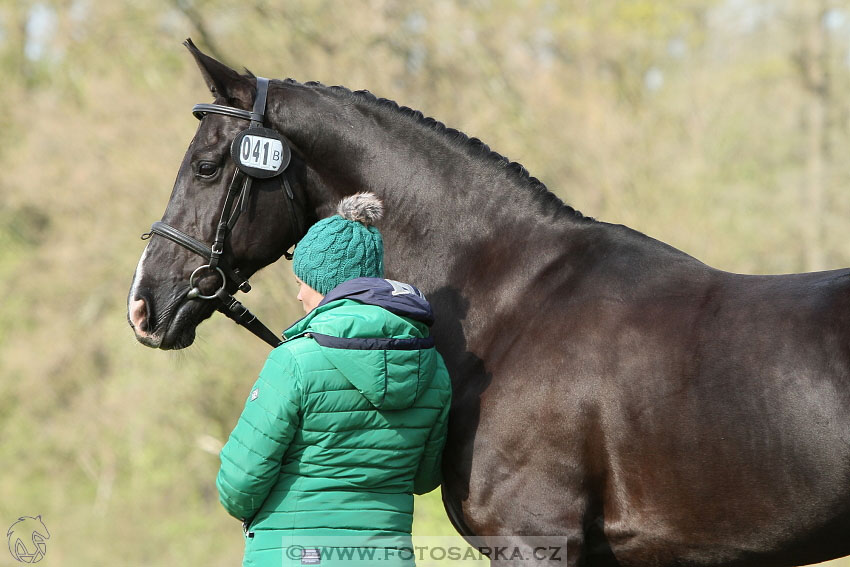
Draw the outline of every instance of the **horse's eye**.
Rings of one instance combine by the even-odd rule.
[[[213,177],[216,173],[218,168],[215,163],[211,162],[201,162],[198,167],[197,171],[199,176],[207,178]]]

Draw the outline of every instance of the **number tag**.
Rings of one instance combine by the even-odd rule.
[[[231,156],[239,168],[247,174],[259,178],[267,178],[275,176],[282,172],[288,165],[291,157],[290,149],[277,132],[266,128],[251,128],[240,133],[234,140],[231,147]]]

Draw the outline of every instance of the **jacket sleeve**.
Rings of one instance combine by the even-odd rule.
[[[301,409],[301,387],[296,365],[288,352],[278,348],[269,357],[250,393],[235,428],[220,453],[221,465],[216,482],[220,501],[230,515],[243,520],[250,520],[258,511],[278,478],[282,459],[300,423]]]
[[[448,427],[448,419],[451,402],[451,391],[449,388],[448,395],[444,397],[444,401],[436,422],[432,427],[424,449],[423,455],[414,478],[414,494],[420,495],[430,492],[439,486],[442,481],[441,465],[442,455],[446,440]]]

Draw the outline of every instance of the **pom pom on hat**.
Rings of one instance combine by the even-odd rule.
[[[344,281],[360,277],[383,277],[383,243],[380,231],[372,225],[383,217],[384,207],[380,199],[374,193],[364,192],[346,197],[340,201],[337,210],[338,214],[321,220],[314,224],[296,246],[293,256],[293,270],[299,279],[323,295]]]
[[[343,198],[340,202],[337,209],[337,214],[347,220],[359,222],[367,226],[372,225],[383,217],[384,208],[383,204],[375,194],[370,192],[362,192]]]

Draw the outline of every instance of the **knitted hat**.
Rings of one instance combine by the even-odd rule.
[[[321,294],[326,295],[332,289],[345,281],[360,277],[383,277],[383,243],[380,231],[371,224],[383,217],[383,204],[375,194],[366,192],[355,194],[345,198],[339,203],[336,215],[321,220],[314,224],[297,244],[293,256],[293,271],[299,279]]]

